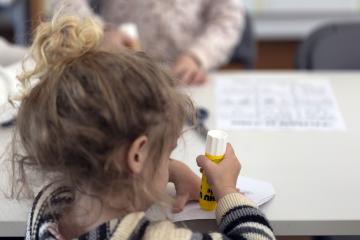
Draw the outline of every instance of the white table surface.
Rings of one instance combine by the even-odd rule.
[[[271,221],[277,235],[360,235],[360,114],[359,110],[360,100],[360,73],[315,73],[267,72],[255,73],[222,73],[216,77],[220,77],[226,74],[234,74],[241,82],[242,77],[251,76],[272,77],[277,76],[288,77],[301,76],[310,81],[317,78],[328,78],[331,83],[347,127],[346,131],[329,132],[271,131],[229,131],[229,138],[243,166],[241,175],[271,182],[275,186],[276,194],[274,199],[261,208]],[[19,236],[24,234],[27,207],[25,202],[20,205],[16,202],[6,200],[0,196],[0,236]],[[195,156],[202,153],[204,149],[204,142],[198,135],[192,132],[187,132],[184,136],[177,149],[173,155],[185,161],[194,171],[198,171],[195,161]],[[213,80],[203,87],[194,87],[185,90],[192,96],[196,104],[208,108],[212,117],[215,113]],[[200,229],[208,229],[214,227],[214,220],[188,221],[189,226]],[[0,129],[0,149],[4,148],[11,131]],[[1,187],[5,186],[4,174],[0,174]],[[208,127],[215,127],[211,117]]]

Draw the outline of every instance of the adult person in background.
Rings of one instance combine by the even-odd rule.
[[[114,0],[98,1],[100,8],[100,14],[96,15],[87,0],[52,0],[52,9],[62,9],[68,14],[74,14],[82,16],[95,16],[101,22],[105,31],[105,44],[122,46],[129,39],[117,30],[119,24],[131,22],[135,24],[138,28],[140,44],[143,50],[149,55],[157,60],[162,61],[170,65],[175,75],[185,84],[200,84],[206,81],[208,71],[219,67],[228,61],[236,44],[240,40],[244,22],[244,13],[240,0],[168,0]]]

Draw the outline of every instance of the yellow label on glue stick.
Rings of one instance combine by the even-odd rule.
[[[226,147],[227,133],[222,131],[217,130],[213,130],[208,132],[206,142],[206,146],[205,155],[208,159],[217,164],[221,162],[224,158]],[[200,191],[199,204],[201,208],[208,211],[213,211],[216,207],[216,200],[212,190],[208,182],[205,174],[203,172],[202,176],[201,187]]]
[[[214,195],[208,182],[206,176],[203,172],[202,176],[200,194],[199,203],[201,208],[205,210],[210,211],[214,210],[216,207],[216,201]],[[205,155],[207,158],[215,163],[219,163],[224,157],[224,155],[218,156],[213,156],[206,153]]]

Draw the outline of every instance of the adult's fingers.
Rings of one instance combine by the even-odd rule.
[[[182,82],[185,84],[189,85],[194,83],[194,77],[196,76],[196,72],[192,71],[191,69],[187,69],[183,75],[182,78]]]
[[[186,68],[185,67],[182,61],[179,61],[174,64],[176,65],[173,65],[172,70],[172,72],[176,75],[174,76],[179,77],[183,75],[185,71]]]
[[[181,83],[184,83],[184,75],[185,77],[187,70],[185,65],[184,67],[184,64],[180,62],[176,63],[172,68],[172,71],[175,77],[180,80]]]
[[[127,34],[123,34],[121,37],[121,39],[120,39],[123,45],[129,48],[133,49],[135,46],[135,40],[128,36]]]
[[[203,70],[199,70],[195,76],[193,82],[193,83],[198,85],[200,84],[204,84],[202,83],[206,82],[207,78],[206,74]]]

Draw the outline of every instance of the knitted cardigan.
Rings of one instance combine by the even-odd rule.
[[[74,14],[82,16],[91,16],[97,18],[100,23],[110,23],[116,25],[129,22],[135,23],[138,27],[141,46],[146,53],[153,58],[170,64],[174,64],[179,56],[185,53],[189,53],[196,57],[205,69],[212,69],[218,67],[227,61],[231,56],[233,50],[241,37],[244,25],[244,9],[240,0],[130,0],[101,0],[101,8],[100,15],[96,15],[89,6],[88,0],[49,0],[49,11],[61,9],[68,14]]]
[[[133,212],[120,219],[113,219],[84,234],[77,239],[81,240],[99,240],[107,239],[118,240],[123,239],[136,240],[145,239],[149,240],[174,239],[200,240],[221,239],[260,240],[271,240],[275,239],[271,226],[263,214],[255,206],[252,202],[239,193],[233,193],[225,196],[218,201],[216,212],[216,217],[218,225],[218,232],[207,233],[193,232],[189,229],[179,228],[169,221],[162,221],[152,222],[148,220],[144,212]],[[59,187],[55,189],[50,185],[43,189],[35,198],[28,221],[26,237],[26,240],[64,240],[58,228],[58,220],[61,218],[62,210],[66,205],[73,201],[73,194],[65,187]]]

